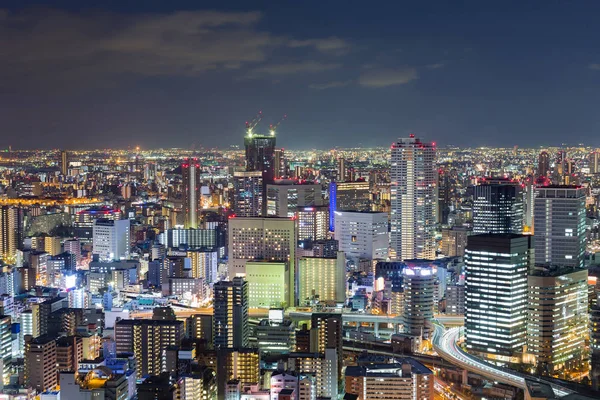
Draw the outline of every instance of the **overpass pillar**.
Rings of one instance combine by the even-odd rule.
[[[464,385],[468,385],[468,371],[465,369],[463,369],[462,372],[462,384]]]
[[[379,337],[379,324],[376,320],[376,322],[374,322],[374,332],[376,337]]]

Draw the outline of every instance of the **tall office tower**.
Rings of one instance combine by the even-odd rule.
[[[528,278],[529,294],[529,308],[527,328],[527,351],[535,356],[537,363],[537,374],[547,375],[566,374],[575,371],[585,372],[583,365],[587,364],[589,355],[586,347],[586,343],[589,337],[588,294],[587,287],[588,271],[584,269],[564,267],[553,268],[542,270],[536,267],[536,271],[532,272]]]
[[[62,150],[60,153],[60,158],[61,156],[60,163],[60,169],[61,173],[64,177],[68,175],[68,169],[69,163],[68,158],[68,154],[66,150]]]
[[[324,240],[327,239],[329,228],[329,218],[330,212],[328,206],[312,206],[310,207],[297,207],[295,214],[295,218],[297,226],[298,238],[299,241],[307,240],[314,241]]]
[[[339,159],[338,157],[337,177],[337,181],[340,182],[345,182],[347,174],[346,163],[345,159],[341,156]]]
[[[274,179],[281,179],[287,177],[287,169],[284,149],[275,149],[274,154]]]
[[[437,269],[431,261],[423,260],[404,260],[406,266],[403,271],[404,281],[404,300],[405,306],[404,310],[405,332],[413,336],[429,337],[432,328],[431,321],[433,317],[435,283],[437,275]]]
[[[547,177],[550,170],[550,157],[548,153],[549,152],[543,151],[539,154],[538,159],[537,177]]]
[[[356,260],[361,259],[386,259],[388,255],[389,242],[388,227],[388,214],[377,212],[366,212],[336,211],[335,228],[335,237],[339,244],[339,250],[345,252],[347,257]]]
[[[295,305],[295,252],[297,244],[297,237],[295,221],[289,218],[271,218],[229,218],[229,246],[229,257],[228,272],[230,281],[233,277],[246,275],[245,267],[247,260],[263,261],[261,260],[288,262],[289,279],[290,283],[288,305]]]
[[[592,174],[596,174],[600,173],[600,152],[598,151],[592,151],[589,156],[588,163],[591,175]]]
[[[236,277],[231,281],[221,281],[214,284],[214,317],[213,344],[215,348],[243,348],[248,347],[249,339],[249,335],[248,310],[249,304],[248,283],[241,277]]]
[[[97,219],[106,219],[117,220],[121,219],[121,211],[117,209],[113,209],[108,207],[102,206],[104,207],[94,207],[79,211],[75,214],[73,222],[74,230],[74,236],[87,243],[91,242],[93,235],[93,225]]]
[[[533,249],[532,236],[511,234],[483,234],[469,237],[465,258],[466,268],[465,304],[466,312],[465,328],[467,348],[471,351],[498,362],[517,362],[515,357],[523,348],[526,343],[527,309],[527,272],[533,264]]]
[[[442,255],[449,257],[460,257],[464,256],[465,250],[467,243],[467,239],[470,232],[466,227],[457,227],[455,226],[451,228],[446,228],[442,229]]]
[[[536,194],[534,210],[535,239],[535,264],[542,266],[575,267],[583,267],[586,244],[586,221],[585,204],[586,194],[584,188],[577,186],[549,186],[536,188]]]
[[[434,377],[432,371],[414,359],[404,358],[390,364],[376,364],[365,366],[353,366],[347,367],[345,375],[345,393],[358,395],[358,400],[380,399],[415,400],[434,400]]]
[[[563,162],[563,171],[560,183],[564,185],[573,185],[577,184],[577,179],[575,175],[575,165],[573,161],[574,160],[568,159]]]
[[[517,182],[506,179],[501,179],[494,178],[484,180],[474,187],[473,204],[473,234],[499,234],[506,233],[521,234],[523,231],[523,195],[521,185]]]
[[[139,375],[158,375],[165,370],[166,359],[165,350],[170,346],[180,346],[185,334],[184,322],[175,319],[175,314],[168,314],[170,309],[158,308],[153,311],[153,318],[141,320],[122,319],[115,322],[115,340],[117,353],[125,352],[134,354],[137,362]]]
[[[448,169],[440,168],[438,172],[438,196],[437,194],[438,210],[437,215],[438,219],[437,223],[444,225],[448,224],[448,217],[450,213],[450,199],[451,183]]]
[[[17,249],[22,245],[23,233],[23,214],[21,208],[10,206],[0,206],[0,258],[9,263],[14,263]]]
[[[93,244],[92,255],[98,255],[100,261],[110,261],[129,258],[130,246],[130,223],[129,219],[121,220],[99,219],[94,222],[93,231]]]
[[[239,171],[234,173],[233,180],[233,210],[236,216],[245,217],[257,217],[263,214],[264,189],[265,189],[262,172],[258,171]]]
[[[299,183],[294,180],[279,180],[272,184],[267,184],[267,208],[267,216],[290,217],[294,217],[297,207],[305,207],[322,206],[324,203],[321,193],[321,185],[310,183]]]
[[[275,150],[276,138],[274,131],[269,135],[261,135],[255,134],[249,129],[244,140],[245,144],[246,171],[258,171],[262,172],[265,183],[270,183],[274,180],[275,172]]]
[[[334,313],[313,313],[311,317],[310,348],[311,352],[318,353],[326,353],[326,350],[336,350],[338,380],[341,379],[343,359],[343,342],[342,319],[342,315]]]
[[[48,390],[54,390],[57,384],[57,368],[56,347],[55,338],[46,335],[35,338],[27,337],[25,341],[24,374],[25,386],[41,392]]]
[[[200,180],[200,166],[196,158],[186,159],[182,165],[182,179],[183,183],[182,188],[183,204],[184,226],[186,228],[198,228],[198,212],[200,205],[200,189],[201,185]]]
[[[391,248],[397,260],[412,259],[434,259],[436,246],[435,237],[436,216],[437,170],[435,166],[436,149],[434,143],[423,143],[413,135],[401,139],[392,145],[391,154]]]
[[[346,262],[344,252],[338,252],[337,257],[333,258],[303,257],[298,260],[298,297],[300,304],[306,304],[306,302],[314,299],[327,302],[332,301],[340,303],[344,303],[346,295],[345,291],[346,287]]]
[[[329,186],[330,225],[330,230],[333,231],[335,227],[335,215],[334,211],[371,211],[373,207],[370,187],[370,183],[364,180],[353,182],[332,182]]]

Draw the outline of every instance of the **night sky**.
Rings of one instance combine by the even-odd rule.
[[[538,146],[583,143],[600,147],[600,2],[596,1],[317,1],[53,1],[48,3],[19,0],[3,0],[0,13],[0,147],[89,149],[94,148],[122,148],[139,145],[143,148],[243,145],[244,123],[261,109],[265,116],[263,130],[287,113],[288,119],[279,128],[278,145],[297,149],[385,145],[411,132],[442,145]]]

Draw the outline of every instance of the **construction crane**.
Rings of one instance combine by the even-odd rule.
[[[262,119],[262,111],[258,111],[260,112],[255,116],[253,120],[249,122],[247,120],[246,123],[246,131],[248,136],[252,138],[253,132],[253,130],[258,124]]]
[[[278,127],[287,117],[287,115],[284,115],[279,121],[278,123],[274,125],[272,123],[269,127],[269,129],[271,136],[275,136],[276,131]]]

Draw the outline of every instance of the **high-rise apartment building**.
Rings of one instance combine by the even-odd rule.
[[[198,160],[195,158],[185,160],[181,167],[182,169],[182,182],[183,180],[182,190],[184,225],[185,228],[197,228],[199,216],[198,212],[200,205],[200,189],[201,185],[200,180],[200,166]]]
[[[414,336],[429,337],[432,329],[431,320],[433,319],[435,288],[435,283],[437,276],[437,268],[431,261],[425,260],[405,260],[406,267],[403,269],[404,285],[404,326],[406,333]]]
[[[25,341],[24,378],[26,387],[32,388],[40,392],[48,390],[54,390],[57,384],[57,368],[56,347],[55,338],[46,335],[35,338],[27,337]]]
[[[506,233],[521,234],[523,230],[523,192],[520,184],[507,179],[490,178],[480,181],[478,185],[474,186],[473,205],[473,234],[501,234]]]
[[[125,259],[129,258],[130,248],[130,222],[128,219],[120,220],[98,219],[94,222],[93,231],[93,245],[92,254],[98,256],[101,261],[109,261]]]
[[[263,215],[263,210],[264,192],[265,188],[263,175],[261,171],[235,171],[233,177],[233,203],[232,207],[236,216],[241,217],[257,217]]]
[[[310,344],[310,350],[313,352],[324,354],[329,350],[335,350],[337,362],[337,380],[341,379],[343,355],[343,342],[342,319],[341,314],[331,313],[313,313],[311,317]]]
[[[289,278],[290,286],[288,304],[294,304],[295,284],[295,251],[297,243],[297,238],[295,221],[290,218],[230,218],[228,231],[229,235],[229,264],[228,268],[229,278],[246,275],[245,267],[247,260],[270,261],[280,261],[288,263]]]
[[[388,255],[389,244],[388,223],[388,217],[387,213],[377,212],[368,212],[336,211],[335,228],[335,238],[339,243],[339,250],[345,252],[347,257],[357,260],[360,259],[386,259]]]
[[[161,309],[155,309],[152,320],[132,320],[128,319],[118,320],[115,324],[115,334],[116,350],[118,353],[125,352],[134,354],[137,361],[139,375],[158,375],[162,372],[166,371],[166,359],[165,350],[170,346],[177,346],[181,345],[185,332],[183,321],[176,320],[174,314],[168,315]]]
[[[435,143],[424,143],[413,135],[402,139],[392,145],[391,152],[391,166],[390,170],[391,186],[391,247],[394,257],[399,260],[410,259],[434,259],[436,247],[435,239],[437,190],[437,170],[435,164],[436,152]]]
[[[2,361],[2,379],[3,385],[8,385],[10,382],[12,359],[12,343],[11,316],[7,315],[0,315],[0,358]]]
[[[21,246],[23,237],[22,238],[23,226],[23,214],[21,208],[10,206],[0,206],[0,258],[10,263],[14,263],[17,249]]]
[[[338,252],[336,258],[304,257],[300,258],[298,262],[298,298],[300,305],[306,304],[307,301],[316,300],[327,302],[331,301],[341,303],[345,301],[346,295],[345,291],[346,287],[346,260],[344,252]]]
[[[577,186],[548,186],[536,188],[536,194],[534,212],[535,240],[535,264],[542,266],[575,267],[579,268],[584,266],[584,260],[586,245],[586,223],[585,202],[586,194],[584,188]]]
[[[473,352],[499,362],[514,362],[526,343],[527,311],[527,274],[533,263],[532,236],[512,234],[483,234],[469,237],[465,258],[466,268],[465,303],[466,316],[465,327],[467,348]]]
[[[287,177],[287,168],[284,149],[274,149],[274,179],[281,179]]]
[[[229,281],[221,281],[214,284],[214,318],[213,343],[216,348],[243,348],[248,347],[249,335],[248,313],[249,303],[248,283],[242,277],[236,277]]]
[[[61,156],[60,163],[60,169],[61,173],[64,177],[68,175],[68,168],[69,164],[68,157],[68,153],[65,149],[60,152],[60,158]]]

